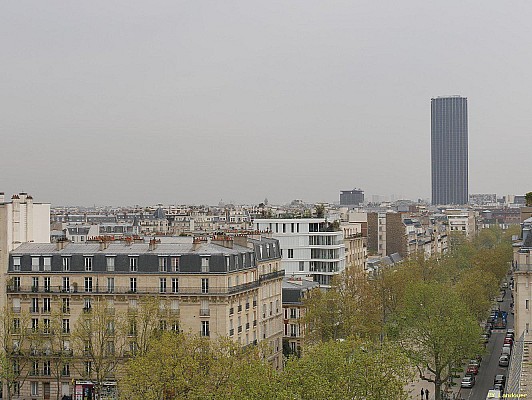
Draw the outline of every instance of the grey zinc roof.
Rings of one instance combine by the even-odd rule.
[[[55,243],[48,244],[32,243],[24,243],[10,253],[14,255],[23,254],[54,254],[58,253],[67,254],[107,254],[111,255],[120,254],[142,254],[146,253],[168,255],[178,255],[191,253],[200,254],[223,254],[227,255],[254,252],[246,247],[234,246],[232,249],[209,243],[202,243],[197,250],[193,250],[193,243],[159,243],[154,251],[149,251],[149,243],[132,243],[130,246],[123,243],[109,243],[107,249],[101,250],[98,242],[94,243],[66,243],[64,249],[58,251]]]

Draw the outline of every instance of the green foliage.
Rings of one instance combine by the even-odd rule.
[[[526,205],[528,206],[532,206],[532,192],[527,192],[525,195]]]
[[[478,340],[481,331],[479,325],[466,306],[452,287],[448,285],[432,282],[413,282],[408,286],[399,311],[395,316],[390,325],[390,332],[392,336],[401,346],[411,361],[417,368],[421,378],[434,383],[436,393],[440,393],[440,387],[450,376],[452,367],[460,364],[462,359],[472,357],[483,352]],[[428,376],[426,369],[432,374]]]
[[[285,368],[284,374],[285,386],[292,389],[292,399],[309,400],[320,399],[326,400],[376,399],[374,400],[404,399],[409,398],[404,390],[404,384],[412,376],[408,366],[408,361],[397,348],[387,344],[382,347],[366,342],[352,340],[344,341],[330,341],[311,346],[307,349],[304,357],[290,359]]]

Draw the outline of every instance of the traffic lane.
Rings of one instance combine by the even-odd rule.
[[[470,400],[481,399],[485,399],[489,390],[493,387],[493,380],[496,374],[500,374],[507,375],[508,367],[499,367],[498,360],[502,350],[506,329],[501,330],[493,330],[489,341],[486,347],[486,351],[483,356],[482,363],[476,378],[475,386],[471,389],[461,389],[460,393],[462,398]],[[511,300],[510,290],[508,290],[504,297],[503,302],[499,303],[501,311],[508,311],[507,329],[513,328],[513,317],[509,311],[509,307]]]

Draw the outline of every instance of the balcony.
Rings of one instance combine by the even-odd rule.
[[[201,295],[206,296],[215,295],[227,295],[251,290],[259,287],[260,281],[258,280],[252,282],[230,287],[217,287],[209,286],[207,294],[201,286],[179,287],[179,295]],[[112,293],[109,292],[107,287],[93,287],[85,293],[109,295],[120,294],[143,294],[160,295],[164,296],[169,295],[174,295],[177,293],[159,293],[159,286],[147,287],[140,287],[132,288],[129,286],[115,286]],[[45,292],[43,288],[37,288],[37,292],[33,291],[31,286],[19,286],[7,285],[7,293],[70,293],[78,293],[77,290],[65,290],[59,286],[50,287],[50,292]],[[280,277],[284,276],[284,271],[280,271],[262,276],[261,280],[270,279],[274,276]]]
[[[273,272],[261,275],[260,274],[259,281],[260,282],[268,281],[271,280],[281,278],[285,276],[285,271],[283,270],[279,270]]]
[[[200,316],[210,316],[210,309],[200,309]]]
[[[171,316],[179,316],[180,314],[180,310],[178,309],[170,309],[169,311]]]

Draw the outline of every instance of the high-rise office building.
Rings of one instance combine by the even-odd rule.
[[[432,177],[432,204],[468,204],[468,130],[467,107],[467,98],[459,96],[451,96],[449,97],[439,97],[431,99],[431,155]]]
[[[342,206],[355,207],[361,205],[364,201],[364,192],[360,189],[355,189],[351,190],[345,190],[340,192],[340,205]]]

